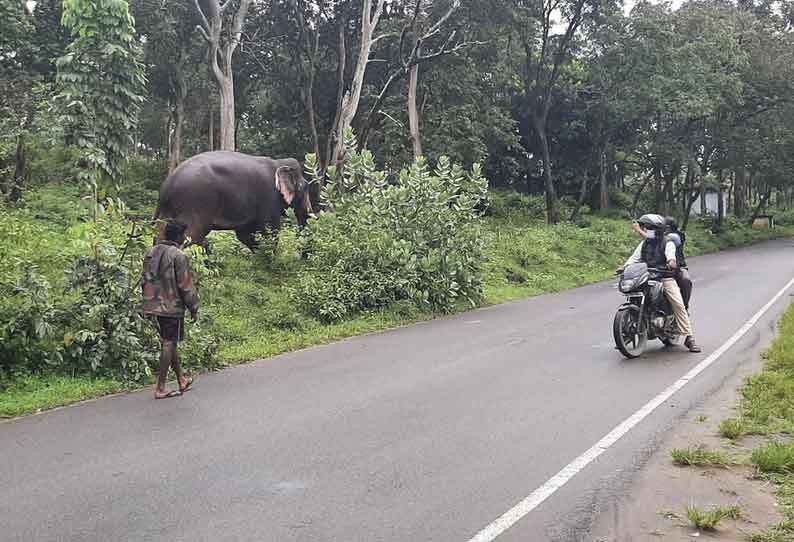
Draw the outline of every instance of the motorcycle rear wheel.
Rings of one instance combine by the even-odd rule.
[[[620,309],[615,316],[613,324],[613,335],[617,349],[627,358],[632,359],[639,357],[644,353],[647,342],[647,330],[639,332],[639,308],[635,306],[629,306]]]

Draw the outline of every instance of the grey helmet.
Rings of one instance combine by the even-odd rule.
[[[640,217],[637,221],[640,225],[648,229],[664,230],[666,226],[666,222],[664,217],[660,215],[656,214],[645,214]]]

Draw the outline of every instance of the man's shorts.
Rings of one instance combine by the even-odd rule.
[[[154,321],[160,336],[163,341],[178,342],[184,340],[184,318],[159,316],[156,316]]]

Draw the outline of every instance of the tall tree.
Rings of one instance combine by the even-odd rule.
[[[204,0],[205,6],[201,7],[200,0],[193,0],[201,22],[199,30],[209,46],[208,59],[209,67],[218,86],[220,98],[220,148],[224,150],[235,150],[236,119],[233,56],[239,45],[247,13],[252,0],[241,0],[231,19],[231,24],[226,34],[223,33],[226,11],[233,5],[233,0],[227,0],[222,3],[218,0]]]
[[[550,224],[558,223],[559,219],[557,196],[552,167],[548,137],[548,119],[554,93],[563,64],[569,60],[579,29],[586,20],[593,20],[605,2],[601,0],[542,0],[538,2],[520,2],[520,9],[516,11],[515,25],[517,34],[523,43],[524,53],[523,77],[525,108],[539,143],[543,165],[543,174],[546,200],[547,220]],[[561,29],[563,33],[557,33],[557,29]],[[560,22],[554,18],[560,16]]]
[[[73,42],[67,47],[67,54],[57,60],[60,97],[66,122],[75,129],[75,142],[83,152],[82,158],[86,166],[83,177],[88,182],[97,200],[99,184],[104,181],[119,181],[120,168],[130,152],[140,106],[143,100],[142,93],[145,80],[140,48],[135,38],[134,22],[125,0],[64,0],[63,24],[72,32]]]
[[[374,33],[384,10],[385,0],[377,0],[373,11],[373,0],[363,0],[360,23],[361,31],[359,47],[359,52],[355,66],[350,90],[343,97],[340,105],[338,122],[335,123],[334,148],[330,163],[339,166],[344,158],[345,144],[345,133],[350,128],[358,110],[367,66],[370,61],[370,54],[373,45],[384,36],[376,37]],[[344,49],[343,38],[340,38],[340,51]]]

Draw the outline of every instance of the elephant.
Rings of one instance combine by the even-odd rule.
[[[169,219],[184,225],[192,243],[206,245],[206,237],[212,230],[234,230],[238,239],[252,251],[257,249],[256,233],[267,231],[276,235],[280,228],[282,216],[286,216],[287,208],[292,207],[300,228],[304,227],[310,217],[314,216],[309,193],[309,184],[303,176],[300,164],[295,158],[275,159],[230,151],[210,151],[193,156],[178,166],[161,185],[159,199],[154,219]]]

